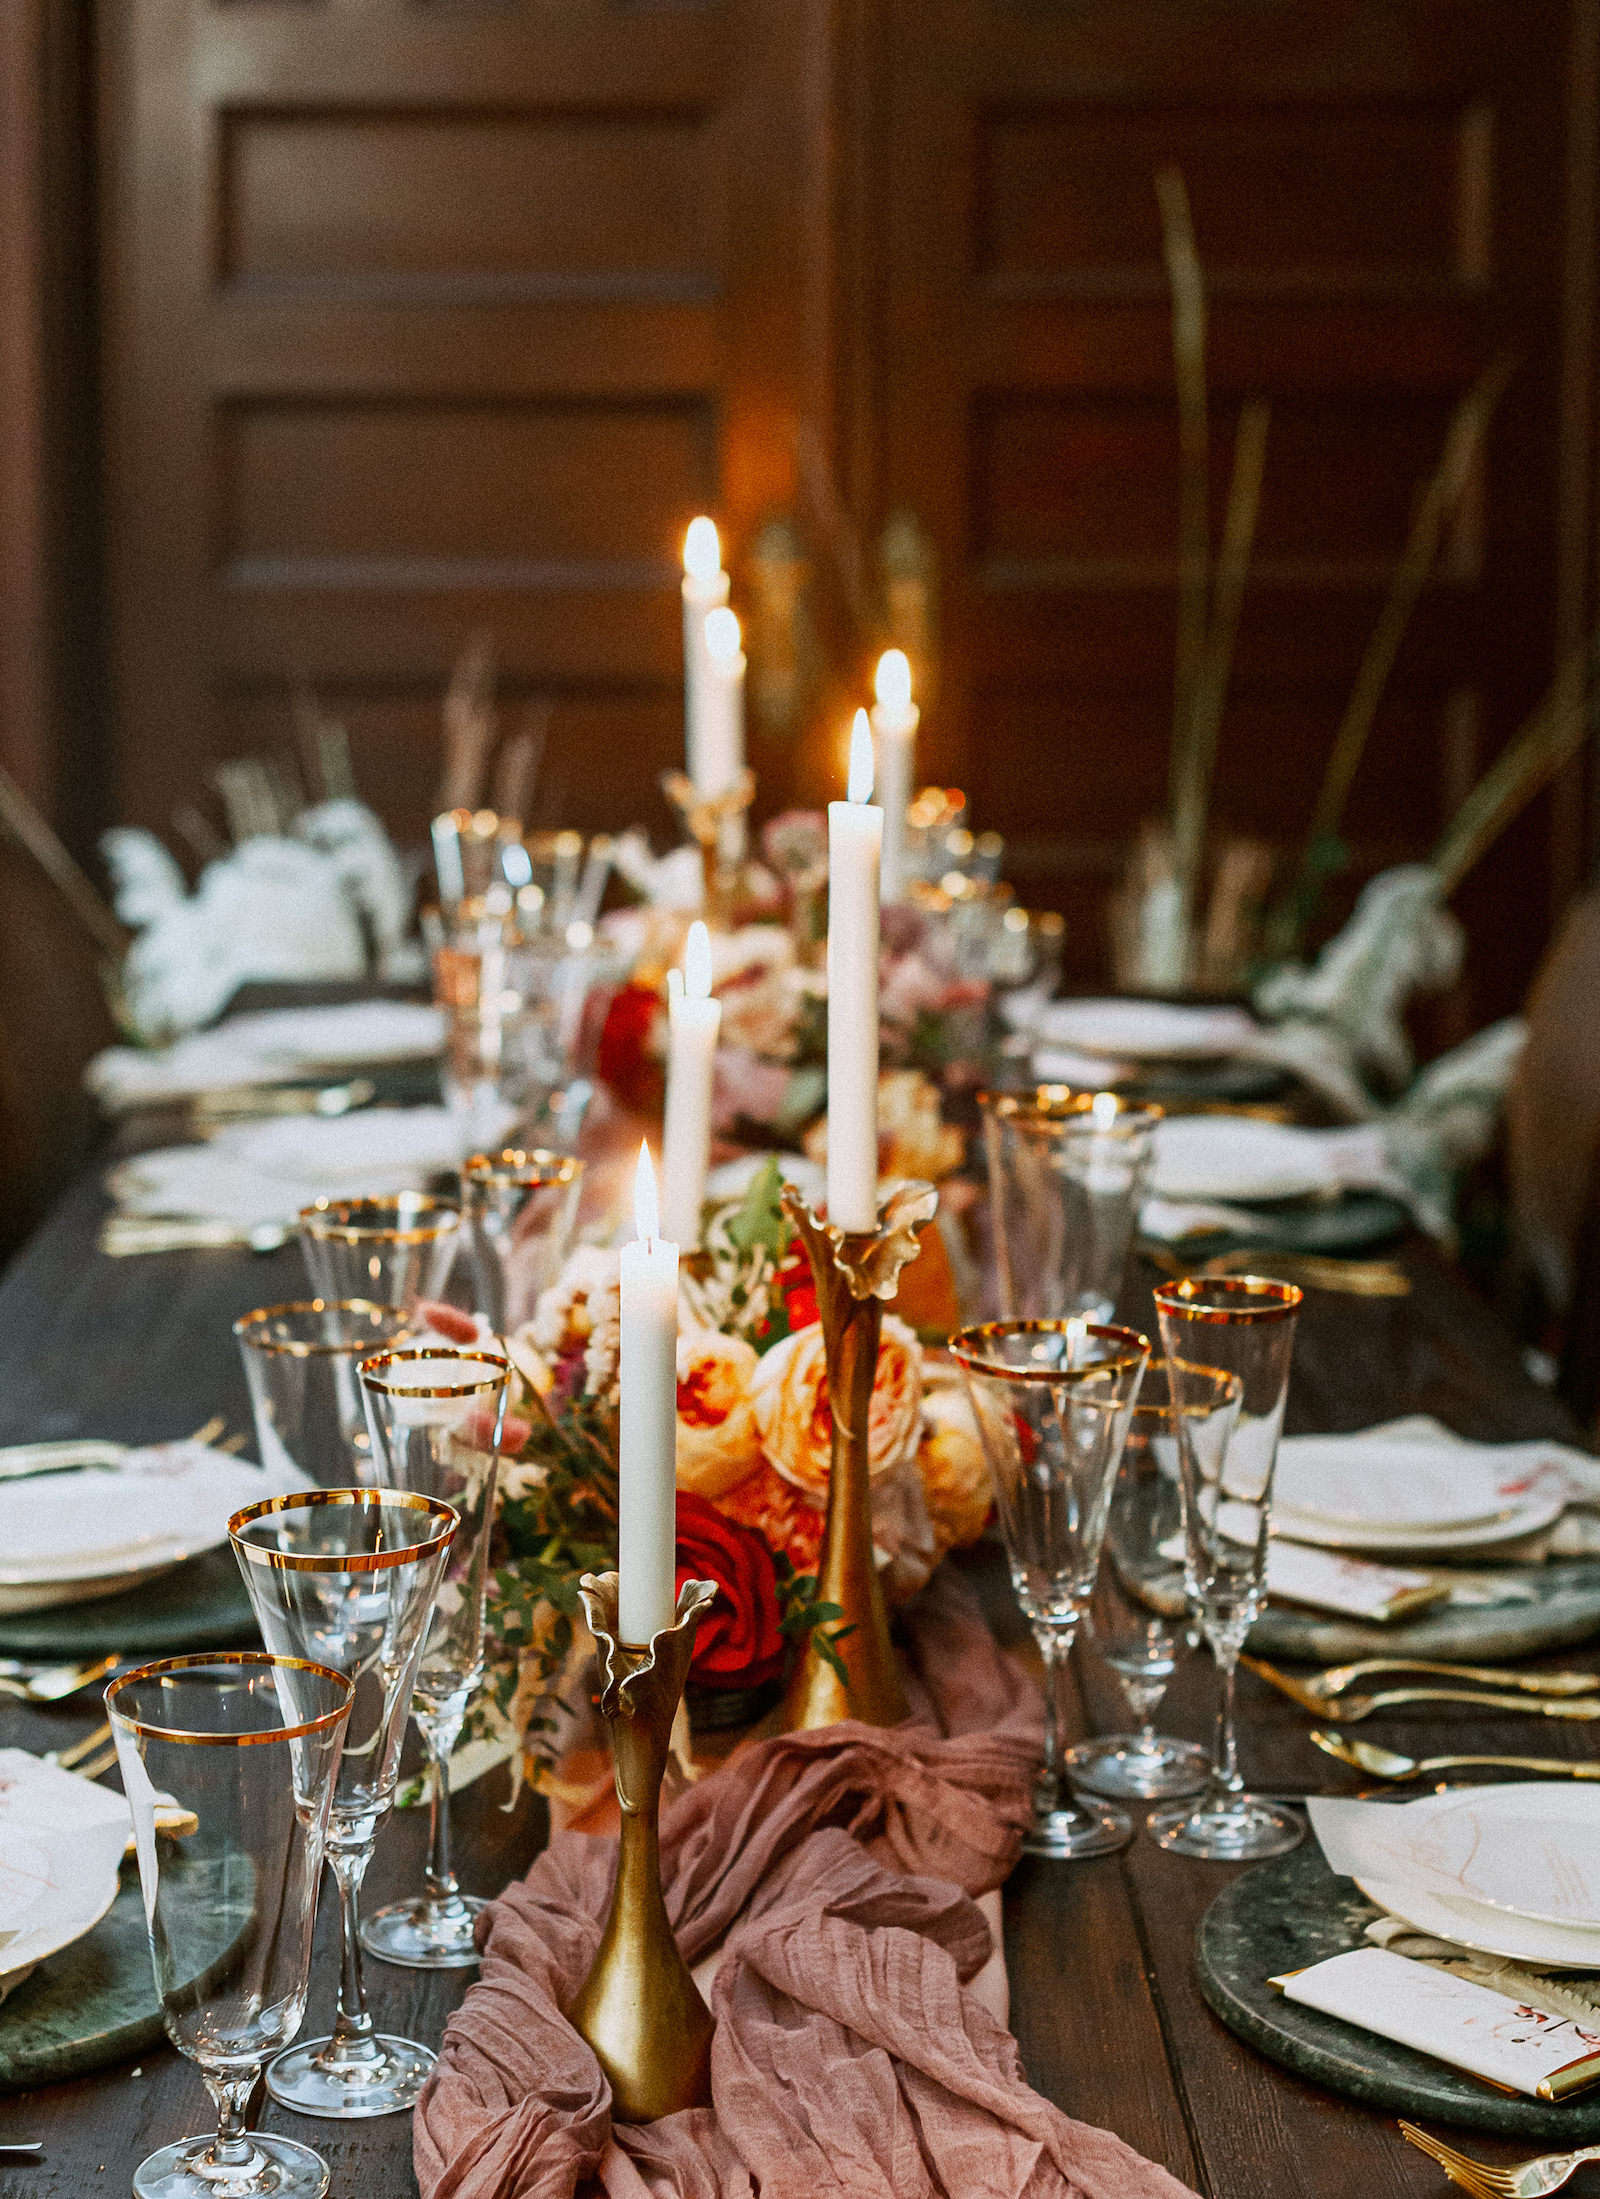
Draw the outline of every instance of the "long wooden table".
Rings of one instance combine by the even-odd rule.
[[[1355,2199],[1442,2193],[1443,2177],[1382,2116],[1288,2076],[1233,2038],[1202,2004],[1191,1955],[1198,1920],[1231,1871],[1166,1855],[1141,1835],[1123,1855],[1078,1865],[1023,1862],[1004,1893],[1014,2029],[1031,2082],[1072,2115],[1108,2126],[1202,2192],[1220,2199]],[[251,1425],[230,1322],[247,1308],[307,1294],[297,1249],[261,1256],[217,1252],[111,1261],[94,1247],[105,1200],[88,1182],[68,1198],[0,1285],[0,1443],[84,1434],[142,1442],[185,1435],[218,1411],[240,1432]],[[1334,1432],[1410,1411],[1431,1412],[1469,1437],[1573,1436],[1558,1405],[1526,1380],[1510,1337],[1428,1246],[1404,1248],[1412,1296],[1369,1300],[1307,1294],[1288,1409],[1290,1429]],[[206,2099],[194,2068],[163,2047],[141,2066],[0,2100],[0,2136],[44,2139],[43,2162],[0,2166],[0,2199],[70,2199],[125,2190],[133,2167],[150,2149],[206,2127]],[[345,2125],[289,2117],[268,2101],[262,2121],[305,2138],[329,2158],[338,2199],[404,2199],[415,2192],[408,2117]],[[1245,1674],[1240,1697],[1245,1776],[1272,1790],[1353,1792],[1358,1783],[1309,1747],[1306,1716]],[[468,1890],[492,1894],[530,1863],[546,1835],[544,1806],[526,1797],[508,1814],[498,1774],[457,1798],[458,1860]],[[435,2043],[471,1974],[434,1979],[371,1961],[366,1972],[378,2025]],[[368,1883],[374,1905],[420,1880],[425,1813],[400,1813],[382,1833]],[[0,1742],[44,1749],[72,1739],[102,1715],[96,1696],[45,1713],[0,1703]],[[1208,1661],[1191,1659],[1162,1709],[1164,1727],[1206,1740],[1214,1698]],[[1451,1742],[1505,1753],[1528,1744],[1527,1722],[1446,1715]],[[995,1549],[965,1557],[1005,1638],[1025,1639]],[[328,2026],[336,1964],[331,1904],[323,1904],[306,2035]],[[1127,1720],[1108,1684],[1086,1667],[1083,1729],[1116,1730]],[[1382,1739],[1411,1754],[1439,1741],[1444,1721],[1385,1720]],[[1539,1751],[1593,1752],[1586,1728],[1541,1726]],[[1123,1316],[1150,1326],[1149,1272],[1131,1281]],[[1511,2159],[1530,2148],[1469,2139],[1484,2159]]]

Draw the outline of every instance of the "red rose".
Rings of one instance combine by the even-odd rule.
[[[819,1321],[820,1313],[812,1270],[804,1248],[796,1245],[775,1278],[775,1286],[784,1303],[790,1333]]]
[[[664,1033],[666,1017],[661,996],[654,987],[631,982],[619,988],[608,1008],[598,1043],[597,1063],[600,1075],[628,1108],[645,1113],[660,1113],[664,1095]]]
[[[677,1587],[689,1579],[707,1579],[717,1583],[718,1595],[700,1620],[689,1677],[698,1684],[713,1687],[754,1687],[779,1676],[784,1658],[774,1565],[769,1549],[756,1532],[726,1518],[705,1498],[680,1489],[677,1498]]]

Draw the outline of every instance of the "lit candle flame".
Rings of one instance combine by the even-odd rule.
[[[875,673],[875,693],[877,702],[886,709],[898,713],[904,713],[910,708],[912,697],[912,678],[910,662],[904,651],[890,648],[881,655]]]
[[[635,1196],[636,1235],[641,1242],[648,1245],[659,1237],[660,1223],[656,1178],[647,1143],[643,1141],[636,1173]]]
[[[687,998],[701,1000],[709,998],[712,990],[712,959],[708,929],[703,921],[697,920],[690,925],[684,953],[683,974],[684,993]]]
[[[732,670],[736,664],[741,651],[742,637],[738,618],[732,610],[724,606],[712,610],[705,619],[705,639],[708,652],[723,670]]]
[[[715,580],[721,569],[721,555],[719,535],[714,520],[702,515],[691,522],[687,531],[683,554],[684,571],[693,580],[703,585]]]
[[[1092,1112],[1096,1130],[1104,1132],[1113,1128],[1119,1107],[1116,1095],[1110,1092],[1100,1092],[1093,1097]]]
[[[874,756],[870,725],[865,709],[857,709],[852,728],[847,795],[852,804],[863,804],[870,800],[874,782]]]

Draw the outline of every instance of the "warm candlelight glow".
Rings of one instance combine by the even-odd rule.
[[[1093,1097],[1092,1109],[1096,1130],[1104,1132],[1113,1128],[1118,1111],[1117,1097],[1111,1092],[1100,1092]]]
[[[852,725],[847,797],[851,804],[864,804],[870,800],[874,783],[874,755],[870,726],[865,709],[858,709]]]
[[[708,999],[712,989],[712,960],[708,929],[703,921],[697,920],[690,927],[685,947],[683,968],[685,996],[690,999]]]
[[[875,696],[879,704],[894,712],[904,712],[910,707],[912,696],[912,679],[910,662],[904,651],[890,648],[880,656],[875,675]]]
[[[705,640],[708,653],[721,670],[730,670],[737,664],[741,652],[742,638],[738,617],[728,608],[724,606],[712,610],[705,619]]]
[[[684,569],[691,579],[703,585],[715,580],[721,568],[721,555],[719,535],[714,520],[702,515],[691,522],[687,531],[683,554]]]
[[[659,1210],[656,1179],[647,1143],[643,1141],[636,1173],[635,1196],[636,1235],[641,1243],[648,1245],[658,1239],[660,1231]]]

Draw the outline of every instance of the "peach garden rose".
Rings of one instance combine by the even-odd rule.
[[[746,1341],[709,1330],[680,1332],[677,1349],[676,1477],[679,1488],[713,1500],[735,1487],[761,1463],[762,1454],[749,1392],[759,1363],[753,1347]]]
[[[831,1409],[827,1386],[824,1341],[820,1323],[813,1323],[784,1339],[757,1362],[750,1393],[761,1448],[774,1470],[820,1504],[827,1490],[831,1452]],[[885,1315],[869,1421],[869,1461],[874,1481],[892,1472],[916,1451],[922,1424],[921,1352],[914,1330],[893,1315]]]

